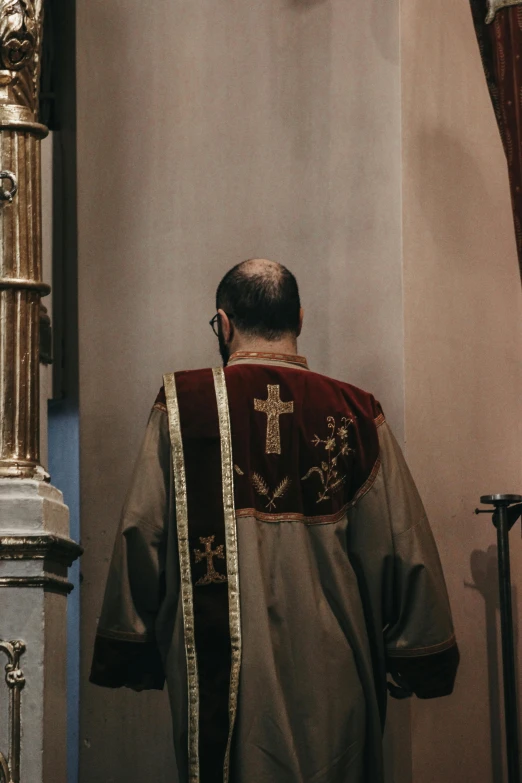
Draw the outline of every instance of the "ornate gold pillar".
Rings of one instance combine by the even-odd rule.
[[[48,480],[48,476],[39,463],[39,332],[40,298],[51,290],[42,282],[41,246],[41,188],[40,143],[48,128],[38,123],[38,108],[43,11],[43,0],[0,0],[0,478],[28,478]]]

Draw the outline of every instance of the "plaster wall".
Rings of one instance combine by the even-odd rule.
[[[165,695],[110,692],[86,683],[94,635],[115,529],[148,412],[166,370],[207,366],[219,361],[208,321],[214,313],[214,290],[222,274],[235,262],[258,254],[281,260],[297,273],[307,317],[301,347],[314,368],[370,389],[379,397],[400,438],[403,432],[403,331],[401,226],[399,1],[359,3],[355,14],[340,0],[263,0],[240,2],[161,0],[77,0],[80,386],[82,571],[81,782],[150,780],[172,783],[170,733]],[[391,743],[399,782],[409,781],[408,708],[403,706],[391,727],[402,726]]]
[[[406,453],[432,522],[446,574],[462,656],[456,691],[449,699],[412,703],[413,779],[416,783],[431,783],[459,779],[476,783],[501,783],[504,742],[501,727],[502,706],[495,531],[488,518],[472,515],[482,494],[522,491],[522,295],[517,265],[505,160],[485,83],[468,4],[444,0],[402,0],[402,59]],[[522,556],[519,531],[511,534],[517,643],[520,625]]]

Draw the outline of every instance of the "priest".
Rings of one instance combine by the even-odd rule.
[[[303,319],[296,279],[283,265],[257,258],[237,265],[226,274],[217,290],[217,312],[211,323],[219,341],[224,367],[168,374],[154,404],[118,529],[94,651],[91,681],[101,686],[146,689],[168,687],[172,713],[177,775],[186,783],[384,783],[382,741],[388,686],[395,696],[440,697],[452,693],[459,657],[441,564],[424,508],[400,449],[376,400],[365,391],[314,372],[296,350]]]

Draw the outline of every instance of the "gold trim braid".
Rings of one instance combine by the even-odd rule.
[[[497,12],[504,8],[522,4],[522,0],[488,0],[488,11],[487,16],[485,21],[487,25],[494,21]]]
[[[419,648],[398,648],[386,649],[386,655],[390,658],[401,658],[422,657],[426,657],[449,649],[456,644],[456,637],[453,633],[450,638],[443,642],[425,647]]]
[[[229,701],[229,733],[224,763],[223,782],[228,783],[230,772],[230,751],[237,710],[242,641],[241,634],[238,549],[234,493],[232,445],[227,389],[223,368],[215,368],[213,372],[217,403],[221,449],[223,500],[227,565],[230,631],[231,645],[231,667]]]
[[[164,383],[167,406],[175,487],[176,516],[180,565],[182,599],[188,687],[188,745],[189,783],[199,783],[199,694],[198,671],[195,640],[193,594],[189,539],[187,493],[185,464],[175,377],[173,373],[164,375]]]

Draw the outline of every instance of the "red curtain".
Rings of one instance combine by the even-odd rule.
[[[522,4],[503,8],[497,12],[493,21],[487,25],[485,21],[488,11],[487,0],[470,0],[473,17],[488,86],[499,128],[507,160],[519,265],[522,278]]]

